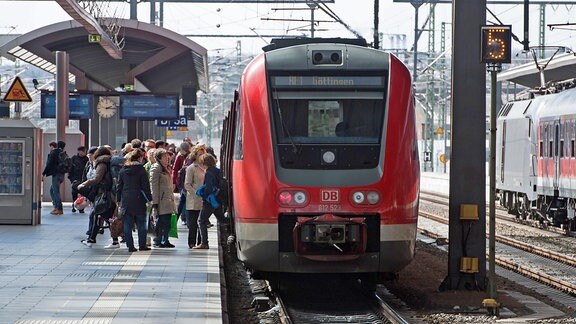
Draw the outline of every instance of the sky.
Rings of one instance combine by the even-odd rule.
[[[227,35],[310,35],[309,27],[310,11],[306,4],[282,3],[276,5],[268,4],[250,4],[228,3],[211,4],[203,3],[164,3],[164,27],[184,35],[191,35],[191,39],[209,50],[209,55],[223,56],[236,54],[236,44],[239,39],[242,45],[242,54],[256,54],[270,41],[269,37],[257,38],[207,38],[192,35],[214,34]],[[22,34],[47,25],[71,19],[59,6],[55,1],[28,1],[0,0],[0,34]],[[393,2],[393,0],[380,0],[379,31],[384,34],[382,48],[403,47],[411,49],[414,38],[414,8],[408,3]],[[336,0],[327,6],[355,31],[371,42],[372,38],[374,0]],[[523,17],[522,5],[488,5],[489,9],[496,14],[503,23],[512,25],[512,31],[522,39]],[[318,23],[315,35],[321,37],[336,37],[355,38],[354,34],[337,22],[322,22],[332,19],[319,10],[315,11],[315,19],[323,21]],[[576,22],[576,6],[562,4],[546,6],[546,23],[557,23]],[[547,27],[546,32],[547,45],[560,45],[576,49],[576,31],[555,30],[551,32]],[[439,49],[440,26],[442,22],[451,23],[451,4],[437,4],[436,9],[436,50]],[[530,8],[530,45],[538,44],[538,28],[539,6],[533,4]],[[129,8],[127,3],[114,3],[104,10],[109,14],[125,18],[129,18]],[[138,20],[146,22],[150,22],[150,9],[149,2],[138,4]],[[430,9],[429,5],[422,5],[419,10],[419,24],[421,27],[428,15]],[[428,46],[428,36],[425,32],[419,41],[418,48],[424,51]],[[278,19],[291,19],[304,21],[278,21]],[[496,21],[488,13],[488,21]]]

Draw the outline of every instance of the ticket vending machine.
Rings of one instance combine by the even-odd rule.
[[[0,119],[0,225],[12,224],[27,225],[36,225],[41,223],[41,202],[40,198],[42,173],[41,157],[43,133],[41,129],[36,127],[28,120]]]

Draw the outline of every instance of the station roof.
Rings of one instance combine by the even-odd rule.
[[[198,44],[182,35],[161,27],[134,20],[115,18],[113,22],[120,27],[118,38],[124,37],[124,45],[122,49],[123,58],[118,60],[109,56],[98,43],[88,43],[88,32],[75,20],[66,21],[46,26],[22,35],[5,43],[0,46],[0,55],[12,59],[18,59],[55,74],[55,51],[64,51],[68,53],[70,66],[68,71],[76,77],[77,90],[112,90],[124,84],[137,82],[152,93],[173,93],[180,92],[183,85],[207,92],[209,81],[208,73],[207,50]],[[102,19],[103,22],[112,19]]]
[[[540,86],[540,74],[536,65],[534,62],[523,64],[502,72],[498,74],[498,81],[508,81],[532,88]],[[544,70],[545,81],[562,81],[576,77],[576,56],[573,54],[563,54],[556,57],[548,64]],[[544,66],[548,60],[546,59],[538,60],[539,66]]]

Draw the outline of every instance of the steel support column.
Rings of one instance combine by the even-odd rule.
[[[68,97],[69,99],[68,86],[69,58],[67,53],[63,51],[56,51],[55,55],[56,57],[56,126],[56,141],[66,141],[66,128],[68,125],[69,118],[68,111]]]
[[[484,64],[480,64],[480,26],[486,24],[486,0],[469,1],[465,0],[453,0],[452,54],[452,100],[451,116],[452,126],[451,139],[452,155],[450,168],[449,237],[449,255],[448,274],[439,289],[465,290],[485,289],[486,285],[486,159],[486,78]],[[460,220],[460,209],[463,204],[477,206],[478,220]],[[463,257],[477,258],[478,263],[477,272],[461,271],[460,263]]]

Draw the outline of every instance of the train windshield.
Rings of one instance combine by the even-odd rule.
[[[273,113],[277,137],[280,144],[294,143],[299,144],[329,144],[338,143],[379,144],[381,137],[385,106],[383,83],[378,83],[380,89],[375,89],[376,85],[367,89],[348,86],[344,86],[340,89],[316,87],[304,87],[298,91],[289,88],[281,89],[274,89],[272,97]],[[363,77],[371,78],[384,79],[381,77]]]

